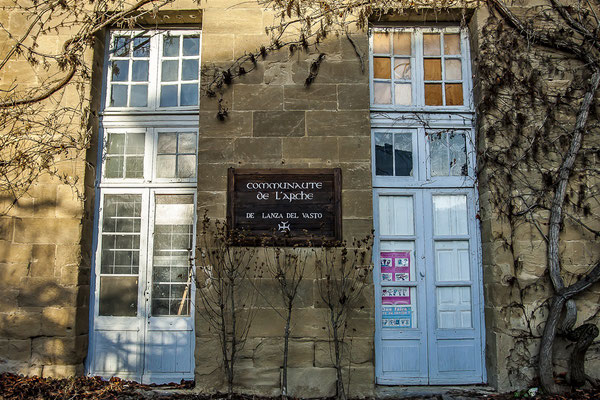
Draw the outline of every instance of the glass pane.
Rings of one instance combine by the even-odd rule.
[[[448,133],[449,139],[449,148],[450,152],[449,156],[450,162],[450,168],[449,175],[454,176],[467,176],[468,174],[467,156],[466,145],[466,138],[463,133],[453,132]]]
[[[436,277],[437,281],[468,281],[471,279],[470,274],[469,249],[469,241],[436,241],[434,246],[435,248],[435,255]]]
[[[129,132],[126,137],[127,141],[127,145],[126,152],[128,154],[133,154],[142,155],[144,154],[145,140],[145,132]]]
[[[449,55],[460,55],[460,34],[444,34],[444,54]]]
[[[464,195],[435,195],[433,198],[434,224],[434,235],[468,235],[467,202],[467,197]]]
[[[394,58],[394,79],[411,79],[411,66],[409,58]]]
[[[386,57],[373,57],[374,73],[374,77],[381,79],[391,79],[391,59]]]
[[[176,155],[157,155],[156,176],[159,178],[175,178],[176,160]]]
[[[442,79],[441,66],[441,59],[437,58],[431,59],[424,59],[424,79],[429,81],[434,80],[438,80],[438,81]]]
[[[127,99],[128,85],[111,85],[111,98],[110,105],[114,107],[127,107]]]
[[[431,176],[449,176],[449,159],[446,133],[429,133],[428,135],[430,146],[430,156]]]
[[[177,101],[178,89],[177,85],[161,85],[160,106],[163,107],[168,107],[177,106]]]
[[[416,299],[417,289],[413,287],[382,287],[382,328],[405,328],[403,329],[417,328],[417,316]]]
[[[463,105],[463,89],[461,83],[449,83],[445,84],[446,94],[446,105],[450,106],[457,105]]]
[[[179,36],[164,36],[163,43],[163,56],[168,57],[175,57],[179,56],[179,40],[180,40]]]
[[[407,84],[401,83],[403,84],[395,84],[395,101],[396,105],[412,105],[412,88],[410,83],[405,83]]]
[[[125,178],[138,179],[143,177],[143,173],[144,161],[143,157],[136,156],[134,157],[127,157],[125,161],[126,165],[125,174]]]
[[[411,48],[411,33],[407,32],[397,32],[393,34],[393,39],[394,55],[412,55]]]
[[[196,133],[179,133],[179,153],[195,153],[197,140],[197,136]]]
[[[471,297],[471,287],[439,287],[436,289],[437,305],[438,328],[443,329],[472,328]]]
[[[198,104],[198,84],[181,84],[181,97],[180,106],[190,106]]]
[[[374,104],[391,104],[392,100],[391,95],[391,83],[374,82]]]
[[[442,92],[442,84],[425,84],[425,104],[432,106],[438,106],[443,105]]]
[[[111,66],[112,78],[111,76],[112,81],[117,82],[127,81],[128,79],[129,64],[129,60],[112,60]]]
[[[445,59],[445,80],[462,80],[462,75],[461,60],[457,59]]]
[[[195,56],[199,55],[200,47],[199,36],[185,36],[183,39],[183,55],[186,56]]]
[[[119,133],[114,133],[110,132],[109,135],[107,145],[107,154],[123,154],[125,150],[125,134]]]
[[[385,32],[379,32],[374,34],[373,39],[373,53],[390,53],[390,40],[389,33]]]
[[[395,176],[412,176],[413,163],[412,158],[412,135],[409,133],[398,133],[394,135],[394,146],[395,168]]]
[[[134,276],[130,277],[118,276],[120,277],[100,276],[100,283],[99,308],[99,315],[104,316],[128,316],[133,317],[137,316],[138,286],[138,277]]]
[[[375,135],[375,147],[376,175],[383,176],[389,176],[393,175],[393,164],[392,141],[392,135],[389,133],[384,133],[376,132]]]
[[[424,34],[423,36],[424,56],[433,55],[440,55],[440,34]]]
[[[148,85],[133,85],[131,88],[131,98],[130,107],[147,107],[148,89]]]
[[[107,156],[105,164],[105,170],[104,176],[107,178],[123,178],[123,174],[124,156]]]
[[[134,60],[133,62],[132,77],[132,81],[143,82],[148,81],[149,62],[145,60]]]
[[[195,177],[196,169],[196,155],[184,155],[182,156],[178,156],[177,167],[177,178],[190,178]]]
[[[179,60],[166,60],[162,61],[161,78],[162,82],[174,81],[178,81],[178,76]]]
[[[150,37],[146,36],[136,37],[133,40],[133,57],[149,57],[150,51]]]
[[[114,47],[113,52],[114,56],[119,57],[127,57],[129,54],[129,48],[130,38],[126,36],[116,36],[114,39]]]
[[[412,282],[416,281],[415,263],[414,254],[414,242],[386,241],[382,241],[379,260],[380,264],[381,281],[384,285],[387,282]]]
[[[177,134],[173,132],[159,132],[158,137],[157,154],[170,153],[176,153],[177,149]]]
[[[414,235],[413,209],[413,196],[379,196],[379,215],[380,231],[381,235]]]
[[[196,59],[192,59],[188,60],[184,59],[182,62],[182,80],[198,80],[198,60]]]

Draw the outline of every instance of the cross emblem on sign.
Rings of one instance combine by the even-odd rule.
[[[278,230],[281,231],[289,231],[290,229],[289,221],[281,221],[278,225]]]

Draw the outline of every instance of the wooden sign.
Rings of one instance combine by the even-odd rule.
[[[341,172],[340,168],[330,169],[239,169],[229,168],[228,173],[228,193],[227,216],[229,227],[242,233],[244,245],[259,245],[263,243],[271,245],[309,245],[308,240],[317,245],[325,241],[340,241],[342,236],[341,191]]]

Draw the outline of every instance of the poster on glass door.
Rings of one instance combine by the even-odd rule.
[[[382,328],[413,328],[413,316],[412,291],[410,287],[382,287]],[[400,252],[386,252],[380,252],[380,269],[382,284],[389,282],[405,282],[411,280],[410,271],[410,252],[406,251]]]

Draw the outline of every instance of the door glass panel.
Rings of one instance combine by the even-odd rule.
[[[389,176],[393,175],[393,163],[392,140],[392,134],[386,133],[377,132],[375,135],[375,151],[376,171],[376,175],[383,176]]]
[[[438,328],[443,329],[472,328],[471,293],[471,287],[439,287],[436,289],[437,307],[437,318]]]
[[[448,132],[428,132],[429,147],[430,153],[430,158],[431,176],[464,176],[468,175],[468,169],[466,143],[465,133],[462,131],[452,131]]]
[[[414,254],[414,241],[382,241],[380,245],[380,266],[381,280],[384,285],[387,282],[412,282],[416,281],[415,263]]]
[[[106,147],[107,149],[104,176],[107,178],[143,178],[143,173],[145,132],[129,132],[125,133],[119,132],[109,132]]]
[[[106,194],[104,198],[102,224],[102,233],[99,308],[99,315],[106,316],[137,316],[138,277],[139,265],[141,216],[141,195],[128,195],[122,194],[116,195]]]
[[[379,196],[380,231],[381,235],[414,235],[413,210],[413,196]]]
[[[467,199],[466,195],[433,195],[433,202],[434,226],[434,235],[468,235],[467,212]]]
[[[394,146],[395,176],[412,176],[413,167],[412,146],[412,133],[396,133],[394,136]]]
[[[382,287],[382,328],[405,328],[403,329],[417,328],[417,305],[416,303],[417,287],[396,286],[398,287]]]
[[[190,294],[192,280],[191,259],[193,236],[194,206],[194,195],[157,195],[155,197],[155,211],[152,280],[152,316],[181,316],[190,314]]]
[[[166,132],[160,132],[158,135],[156,171],[156,177],[161,178],[194,178],[196,171],[196,147],[197,137],[196,133]]]
[[[435,250],[435,257],[436,277],[437,281],[468,281],[471,279],[470,272],[469,249],[469,241],[436,241],[434,246]]]

